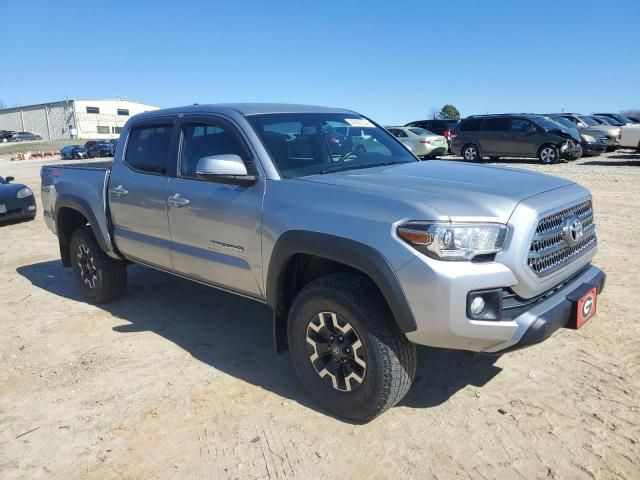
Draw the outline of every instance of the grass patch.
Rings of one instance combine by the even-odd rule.
[[[83,139],[64,139],[60,140],[54,140],[48,141],[48,140],[14,143],[0,143],[0,155],[14,155],[20,153],[33,152],[31,153],[39,152],[58,151],[63,147],[67,145],[83,145],[87,141]]]

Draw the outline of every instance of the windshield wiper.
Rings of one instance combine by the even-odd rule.
[[[398,165],[404,162],[381,162],[383,163],[370,164],[360,165],[356,166],[356,165],[337,168],[333,169],[321,170],[318,174],[325,174],[342,171],[372,168],[383,166]]]

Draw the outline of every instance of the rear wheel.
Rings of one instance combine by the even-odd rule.
[[[545,164],[556,164],[559,160],[559,153],[557,148],[554,145],[548,144],[541,147],[538,152],[538,157],[541,162]]]
[[[367,278],[349,274],[335,274],[318,279],[305,286],[295,299],[290,311],[288,322],[288,338],[291,357],[296,371],[303,385],[320,404],[338,416],[361,422],[369,421],[393,406],[405,396],[414,379],[416,367],[416,348],[398,328],[386,304],[378,291]]]
[[[462,155],[464,160],[472,162],[481,160],[480,154],[479,150],[477,146],[473,144],[469,144],[464,147],[462,151]]]
[[[73,272],[77,283],[88,301],[98,304],[110,302],[123,294],[126,287],[127,274],[125,263],[110,257],[100,248],[89,225],[76,229],[71,238],[70,249]]]

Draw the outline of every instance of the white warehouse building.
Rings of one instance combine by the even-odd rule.
[[[0,130],[8,130],[20,132],[29,132],[39,135],[45,140],[50,140],[70,138],[93,139],[108,139],[118,137],[122,128],[130,116],[147,111],[158,109],[159,106],[123,99],[85,99],[83,100],[68,100],[2,109],[0,111]]]

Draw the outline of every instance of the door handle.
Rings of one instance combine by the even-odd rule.
[[[110,192],[114,194],[119,197],[121,196],[125,196],[129,193],[122,185],[118,185],[118,186],[111,189],[110,188]]]
[[[178,193],[176,193],[168,198],[168,203],[175,207],[182,207],[187,205],[191,202],[186,198],[182,197],[182,195]]]

